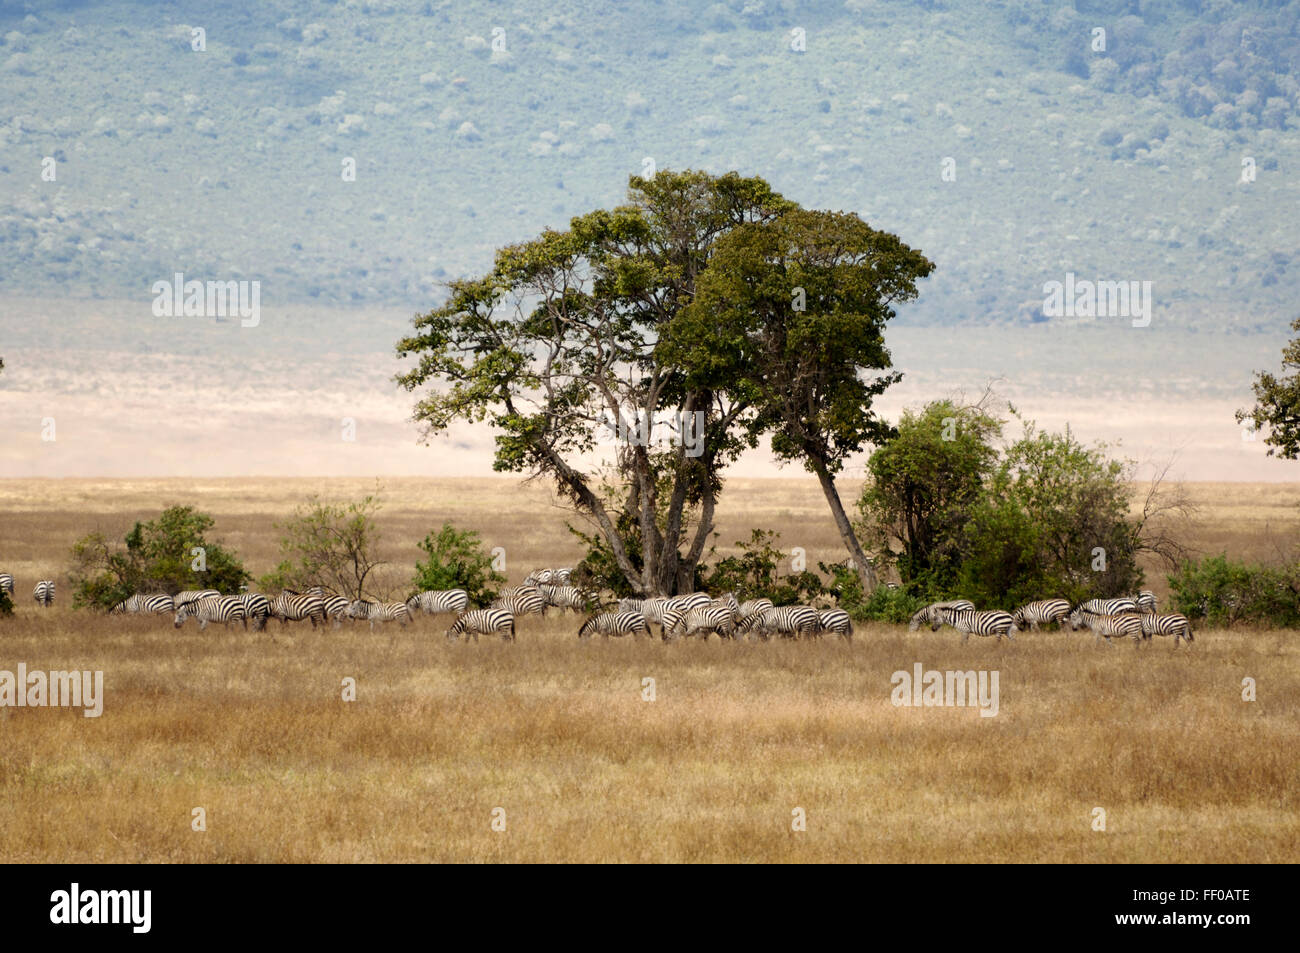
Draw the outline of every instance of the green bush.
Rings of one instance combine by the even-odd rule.
[[[109,609],[135,593],[166,592],[172,595],[182,590],[208,588],[227,593],[234,593],[251,578],[237,557],[222,546],[207,539],[206,534],[215,525],[212,517],[189,506],[170,506],[154,521],[135,523],[121,546],[98,533],[91,533],[76,542],[72,550],[74,564],[69,574],[72,584],[74,607]]]
[[[1223,554],[1198,561],[1189,561],[1169,577],[1174,608],[1190,618],[1203,618],[1211,626],[1230,626],[1242,621],[1284,627],[1300,627],[1300,566],[1278,568],[1229,560]]]
[[[777,605],[804,604],[824,592],[825,587],[820,576],[805,569],[784,574],[780,570],[781,564],[789,559],[788,554],[775,546],[780,537],[776,532],[753,528],[749,542],[738,541],[739,554],[722,558],[705,574],[703,589],[715,594],[732,592],[740,603],[753,598],[767,598]]]
[[[14,609],[12,601],[6,589],[0,589],[0,616],[11,616]]]
[[[846,607],[854,619],[898,623],[908,622],[913,615],[932,600],[914,595],[901,588],[892,589],[882,585],[877,588],[863,601],[851,607]]]
[[[416,591],[462,589],[468,594],[471,604],[482,607],[494,600],[506,578],[493,568],[493,558],[484,548],[477,533],[473,531],[457,531],[451,523],[445,523],[439,531],[430,533],[417,545],[429,558],[424,562],[417,562],[412,584]]]

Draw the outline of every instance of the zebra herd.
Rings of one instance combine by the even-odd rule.
[[[134,595],[114,606],[112,613],[172,615],[176,629],[193,617],[202,631],[211,623],[238,624],[261,631],[273,617],[282,623],[309,621],[313,629],[331,623],[337,630],[345,620],[368,622],[369,627],[393,621],[404,627],[417,615],[451,614],[454,618],[445,635],[450,640],[487,634],[515,640],[517,616],[546,615],[549,609],[587,613],[596,600],[592,594],[572,583],[571,568],[533,570],[520,585],[502,590],[488,607],[470,609],[466,590],[422,591],[398,603],[346,599],[317,586],[302,592],[287,590],[273,597],[255,593],[224,595],[211,589]],[[597,634],[604,637],[651,636],[654,624],[664,642],[694,636],[705,639],[714,634],[724,639],[788,637],[799,638],[835,634],[851,642],[854,627],[846,610],[776,605],[762,598],[739,602],[731,592],[716,598],[703,591],[671,597],[621,599],[615,608],[590,614],[577,631],[580,641]],[[934,632],[947,625],[961,633],[965,643],[972,634],[1014,640],[1015,632],[1036,631],[1044,625],[1091,630],[1098,642],[1131,637],[1136,645],[1156,635],[1194,642],[1189,619],[1180,613],[1159,613],[1155,594],[1145,589],[1133,597],[1089,600],[1075,606],[1063,598],[1033,601],[1012,611],[979,610],[967,599],[928,604],[912,617],[907,628],[912,632],[927,624]],[[41,579],[33,589],[34,600],[43,608],[54,604],[55,582]],[[0,589],[12,595],[15,587],[12,574],[0,572]]]
[[[37,582],[33,590],[33,596],[36,603],[43,608],[47,608],[53,605],[55,594],[55,582],[51,580],[42,580]],[[12,598],[15,593],[15,584],[14,577],[6,572],[0,572],[0,590]]]
[[[923,624],[929,624],[933,632],[947,624],[963,634],[963,643],[973,634],[1014,640],[1014,633],[1025,630],[1038,631],[1040,625],[1055,624],[1062,629],[1068,624],[1072,631],[1088,628],[1098,641],[1113,646],[1112,639],[1131,637],[1136,646],[1156,635],[1173,637],[1175,649],[1183,639],[1190,645],[1194,640],[1189,620],[1184,615],[1176,613],[1159,613],[1156,595],[1144,589],[1136,597],[1088,600],[1075,607],[1065,599],[1050,599],[1031,602],[1009,613],[1001,610],[978,610],[966,599],[929,604],[914,615],[909,624],[909,631],[915,631]]]

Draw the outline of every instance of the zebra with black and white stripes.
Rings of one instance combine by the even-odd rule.
[[[264,630],[271,613],[270,601],[265,595],[258,593],[242,593],[231,598],[236,599],[244,605],[247,619],[253,622],[254,631],[260,631]]]
[[[184,590],[177,593],[173,596],[174,605],[178,607],[181,603],[203,598],[222,595],[217,590],[209,589],[202,590]]]
[[[270,614],[281,621],[282,626],[290,621],[310,620],[313,628],[326,622],[324,603],[320,596],[300,594],[287,589],[270,602]]]
[[[638,611],[621,610],[595,614],[587,619],[580,628],[578,635],[580,640],[588,640],[594,634],[598,633],[607,638],[612,635],[617,637],[651,635],[648,623],[644,615]]]
[[[411,620],[410,608],[404,603],[382,603],[363,600],[355,600],[350,604],[349,613],[351,618],[368,620],[372,631],[376,622],[383,623],[391,621],[396,621],[404,628]]]
[[[515,616],[519,616],[534,613],[544,616],[548,607],[547,602],[541,591],[534,587],[517,587],[500,595],[490,604],[488,608],[505,609]]]
[[[33,596],[38,605],[44,608],[48,608],[53,604],[55,596],[55,582],[52,580],[41,580],[35,586],[33,592]]]
[[[10,574],[6,572],[0,572],[0,590],[5,591],[12,598],[15,591],[15,586],[14,577]]]
[[[1083,602],[1075,611],[1100,615],[1116,615],[1124,613],[1137,611],[1136,600],[1122,597],[1110,599],[1094,599]]]
[[[1072,629],[1076,630],[1086,627],[1092,631],[1098,643],[1103,640],[1113,648],[1112,639],[1130,637],[1134,640],[1135,647],[1140,646],[1143,636],[1143,625],[1141,616],[1134,614],[1106,614],[1090,612],[1079,608],[1069,618]]]
[[[547,606],[552,606],[561,610],[572,609],[576,612],[586,612],[591,600],[587,593],[578,587],[572,586],[556,586],[543,584],[538,586]]]
[[[797,638],[806,635],[817,635],[819,624],[817,609],[807,606],[780,606],[762,610],[746,619],[745,623],[739,627],[741,631],[754,632],[764,638],[769,638],[773,635],[780,635]]]
[[[350,613],[351,602],[344,596],[326,594],[321,596],[324,610],[325,617],[332,620],[334,629],[340,628],[344,620],[351,618]]]
[[[504,640],[514,641],[516,637],[513,615],[509,611],[502,609],[475,609],[466,612],[459,616],[445,634],[450,641],[456,639],[463,633],[473,636],[476,643],[480,634],[500,633]]]
[[[770,599],[764,598],[756,598],[747,600],[739,605],[737,612],[737,622],[739,625],[762,610],[775,608],[774,603]]]
[[[1135,604],[1138,612],[1143,613],[1156,613],[1158,610],[1158,600],[1154,593],[1149,590],[1141,590],[1134,599]]]
[[[227,629],[232,622],[241,622],[247,630],[247,612],[244,604],[239,598],[217,595],[185,601],[177,605],[174,626],[180,629],[188,618],[192,617],[198,619],[200,632],[207,628],[208,622],[219,622],[225,624]]]
[[[957,599],[933,603],[924,607],[911,617],[908,627],[908,632],[916,632],[922,624],[931,624],[939,611],[943,609],[970,610],[975,610],[974,603],[963,599]]]
[[[735,630],[734,612],[731,606],[724,603],[720,605],[712,604],[695,606],[684,611],[674,610],[673,624],[665,630],[664,639],[677,638],[679,634],[687,637],[698,634],[706,641],[710,633],[716,633],[723,638],[733,638]]]
[[[930,624],[931,631],[937,631],[946,623],[963,634],[962,642],[966,643],[972,633],[982,637],[995,636],[1000,641],[1003,636],[1014,642],[1014,633],[1018,630],[1010,613],[999,610],[985,610],[942,608],[935,612]]]
[[[818,626],[820,632],[832,632],[839,635],[847,641],[852,641],[853,631],[851,619],[847,611],[837,608],[818,610]]]
[[[171,613],[175,611],[175,604],[173,598],[165,593],[147,595],[136,594],[119,603],[110,610],[111,613]]]
[[[1014,610],[1011,616],[1018,629],[1037,631],[1040,624],[1057,623],[1062,629],[1072,610],[1069,601],[1062,599],[1049,599],[1031,602]]]
[[[1167,613],[1163,614],[1152,612],[1142,614],[1140,618],[1144,638],[1148,640],[1154,635],[1174,636],[1174,648],[1178,647],[1180,639],[1185,639],[1189,645],[1194,641],[1190,623],[1186,616],[1178,613]]]
[[[468,593],[462,589],[452,589],[439,591],[431,590],[418,593],[410,597],[406,603],[413,612],[417,610],[427,615],[462,612],[468,607],[469,599]]]

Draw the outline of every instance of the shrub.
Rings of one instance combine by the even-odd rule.
[[[473,531],[457,531],[451,523],[445,523],[440,530],[428,534],[418,545],[429,558],[424,562],[417,562],[412,584],[417,591],[460,589],[465,590],[474,606],[485,606],[495,599],[506,578],[495,570],[492,557],[484,548],[477,533]]]
[[[1224,554],[1198,561],[1189,561],[1168,577],[1175,609],[1191,618],[1204,618],[1211,626],[1229,626],[1241,622],[1261,623],[1282,627],[1300,627],[1300,601],[1296,598],[1300,588],[1300,567],[1277,568],[1229,560]]]

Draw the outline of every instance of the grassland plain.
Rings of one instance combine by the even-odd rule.
[[[192,502],[217,517],[216,533],[262,573],[276,557],[274,524],[310,491],[347,499],[374,487],[370,480],[0,481],[0,567],[19,576],[18,615],[0,623],[0,668],[103,670],[106,696],[102,718],[56,709],[0,709],[0,861],[841,861],[1280,862],[1300,860],[1300,641],[1289,631],[1200,631],[1191,651],[1156,642],[1107,650],[1085,635],[1043,632],[1000,644],[884,625],[861,625],[854,643],[577,642],[575,617],[524,620],[518,642],[446,643],[446,621],[419,620],[408,629],[270,627],[269,632],[173,630],[169,619],[111,619],[70,610],[65,586],[54,609],[40,612],[30,600],[30,582],[46,574],[61,580],[71,540],[95,527],[114,532],[172,502]],[[569,561],[578,551],[546,489],[505,480],[386,480],[382,524],[395,587],[414,561],[416,540],[444,519],[481,530],[488,545],[504,545],[512,580],[534,566]],[[1295,537],[1300,488],[1280,485],[1196,485],[1203,507],[1194,546],[1260,559]],[[730,482],[719,549],[754,525],[779,529],[785,546],[806,546],[810,562],[840,555],[816,486],[796,479]],[[1000,711],[988,719],[972,708],[897,708],[890,703],[891,674],[920,662],[928,669],[1000,671]],[[342,701],[342,679],[356,678],[357,701]],[[1242,679],[1256,679],[1258,700],[1242,701]],[[194,807],[206,809],[207,831],[190,829]],[[794,808],[807,812],[807,831],[790,829]],[[1092,830],[1097,807],[1106,810],[1106,831]],[[654,701],[643,700],[644,678],[655,679]],[[491,827],[495,808],[505,811],[505,831]]]

